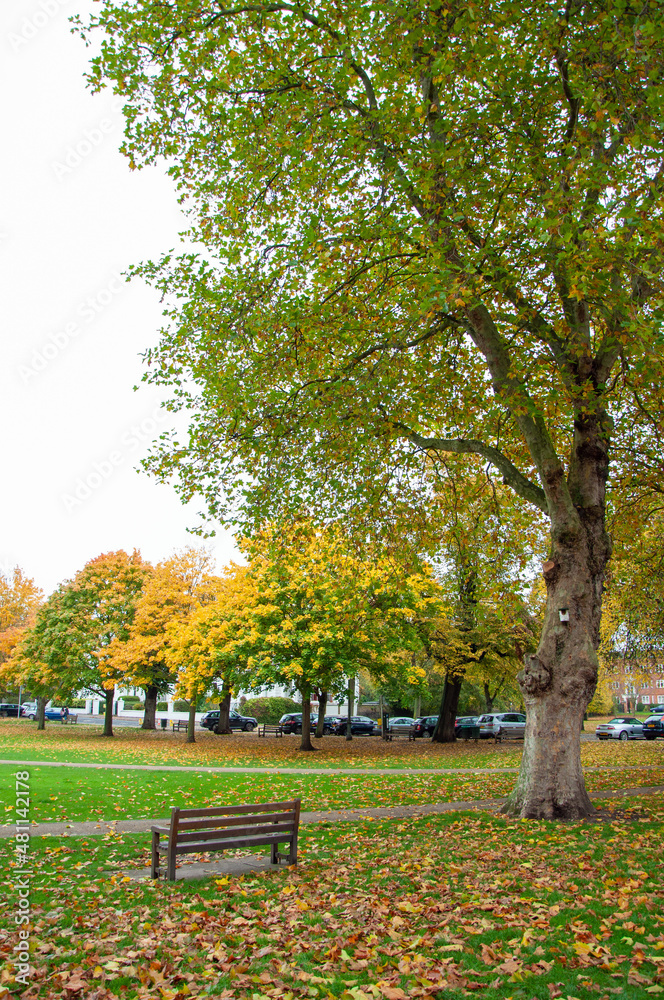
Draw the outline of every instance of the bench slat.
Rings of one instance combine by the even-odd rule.
[[[197,829],[184,832],[180,829],[177,836],[177,843],[196,840],[215,839],[220,842],[231,837],[240,836],[251,833],[268,836],[274,833],[280,833],[290,836],[294,831],[296,826],[292,817],[290,821],[272,824],[264,824],[236,826],[228,828]]]
[[[263,836],[257,837],[239,837],[233,840],[225,840],[218,843],[213,841],[197,842],[190,842],[183,844],[178,843],[172,853],[176,855],[192,853],[202,853],[210,851],[219,851],[239,849],[245,847],[278,845],[280,843],[286,843],[289,838],[279,834],[268,837]],[[168,854],[168,848],[159,846],[158,853]]]
[[[261,813],[273,811],[286,811],[295,812],[297,805],[297,800],[284,801],[268,803],[246,804],[235,806],[229,806],[192,809],[178,809],[179,820],[193,818],[199,816],[204,817],[210,817],[226,815],[243,815],[247,813]]]
[[[201,819],[179,820],[178,831],[230,827],[252,823],[252,825],[264,825],[270,822],[277,822],[286,820],[293,821],[295,816],[294,809],[282,812],[259,813],[254,816],[246,814],[235,816],[224,816]]]

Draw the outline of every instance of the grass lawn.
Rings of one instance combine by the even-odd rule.
[[[434,745],[428,740],[385,742],[376,737],[355,737],[350,743],[339,737],[327,737],[317,742],[320,748],[315,754],[298,751],[299,737],[259,738],[255,733],[220,736],[198,731],[196,745],[185,744],[185,733],[152,732],[120,727],[112,739],[102,737],[99,727],[47,724],[46,731],[38,732],[35,723],[25,720],[0,720],[0,759],[59,761],[184,766],[222,766],[329,768],[454,768],[507,767],[520,765],[522,743],[495,744],[491,741]],[[582,759],[585,766],[636,766],[664,762],[664,741],[619,743],[612,741],[602,742],[594,740],[582,743]]]
[[[252,1000],[337,997],[346,1000],[404,1000],[410,996],[448,1000],[474,995],[487,1000],[613,999],[639,1000],[664,992],[664,896],[661,877],[662,810],[645,798],[597,823],[557,823],[513,821],[487,814],[454,814],[397,822],[321,824],[302,829],[300,866],[292,868],[177,884],[123,881],[123,870],[146,865],[149,835],[79,839],[38,838],[32,841],[32,987],[19,993],[24,998],[191,998],[212,996]],[[16,940],[12,915],[17,905],[10,876],[4,884],[2,950],[7,959]],[[0,858],[7,872],[15,862],[13,842],[0,841]],[[10,962],[0,978],[0,998],[13,986]]]
[[[172,805],[195,807],[286,799],[301,797],[303,810],[327,810],[497,798],[509,794],[517,776],[512,773],[467,774],[353,775],[293,775],[274,772],[250,774],[209,773],[184,769],[180,772],[117,770],[101,770],[97,768],[66,769],[30,766],[30,820],[35,822],[116,819],[155,819],[168,817]],[[636,770],[615,768],[587,773],[587,786],[590,791],[636,787],[640,785],[664,785],[664,766],[657,764]],[[0,765],[0,823],[11,823],[16,805],[13,776],[17,765]]]

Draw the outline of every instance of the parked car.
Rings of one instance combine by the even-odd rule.
[[[229,713],[229,722],[231,730],[242,730],[246,732],[251,732],[258,724],[257,720],[253,717],[244,717],[232,709]],[[207,712],[201,721],[201,726],[212,731],[215,729],[219,718],[219,710]]]
[[[480,738],[488,738],[497,736],[502,731],[507,730],[516,735],[525,735],[526,717],[523,713],[486,713],[478,717],[476,724],[479,725],[480,733]]]
[[[654,715],[659,715],[664,714],[664,704],[660,705],[654,706],[651,709],[651,713]]]
[[[421,717],[415,720],[414,721],[415,735],[418,737],[423,737],[426,735],[430,737],[433,736],[438,720],[438,716],[430,716],[426,717]]]
[[[0,703],[0,717],[4,718],[9,717],[19,717],[19,704]]]
[[[58,721],[62,719],[62,707],[49,707],[45,709],[44,716],[46,720],[54,721]],[[32,714],[28,717],[32,718],[36,718],[36,712],[34,716]],[[72,715],[71,711],[69,714]]]
[[[642,727],[643,735],[646,740],[653,740],[659,737],[664,737],[664,715],[660,714],[654,714],[647,718],[643,723]]]
[[[37,703],[34,701],[30,701],[22,703],[21,708],[21,716],[33,720],[37,717]]]
[[[415,720],[411,717],[390,717],[387,728],[387,732],[392,733],[406,733],[413,727]]]
[[[458,736],[458,730],[461,728],[465,728],[477,726],[479,717],[475,716],[468,716],[466,717],[457,717],[455,720],[455,736]]]
[[[301,733],[302,731],[302,713],[289,713],[282,715],[278,723],[282,728],[284,733],[288,734]]]
[[[331,735],[334,733],[336,725],[341,721],[341,717],[337,715],[330,715],[332,716],[325,715],[324,720],[323,735]],[[318,715],[311,715],[311,731],[313,732],[317,726],[318,719]]]
[[[351,716],[351,733],[354,735],[373,735],[376,731],[376,721],[367,717],[357,716]],[[347,717],[345,718],[340,718],[334,728],[335,735],[345,735],[347,731]]]
[[[603,723],[597,726],[596,731],[597,738],[601,740],[606,739],[619,739],[623,740],[643,738],[643,725],[639,720],[633,717],[625,716],[612,718],[608,723]]]

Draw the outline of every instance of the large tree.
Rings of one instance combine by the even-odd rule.
[[[122,664],[118,664],[110,671],[107,661],[111,644],[118,641],[126,641],[145,578],[151,568],[135,550],[131,555],[121,550],[102,554],[88,562],[73,578],[62,583],[39,610],[35,624],[21,644],[26,656],[30,656],[37,670],[43,665],[42,677],[46,686],[54,680],[58,691],[85,690],[99,694],[105,701],[104,736],[113,736],[112,719],[116,681],[124,679]]]
[[[93,86],[111,81],[125,100],[127,153],[133,167],[164,159],[191,209],[191,236],[206,246],[202,257],[167,258],[141,270],[174,304],[160,347],[148,353],[152,381],[176,386],[174,405],[193,409],[189,440],[165,439],[151,466],[160,477],[177,479],[184,498],[203,493],[213,516],[231,517],[239,501],[259,522],[287,507],[355,517],[359,523],[420,478],[446,452],[480,454],[521,497],[550,520],[550,554],[543,567],[548,603],[539,647],[519,676],[528,719],[521,773],[508,808],[530,817],[582,817],[592,812],[579,763],[582,716],[595,688],[603,582],[611,547],[605,521],[605,495],[614,422],[643,382],[661,384],[662,218],[664,180],[661,52],[664,24],[657,5],[613,0],[452,3],[258,2],[225,8],[214,1],[104,0],[91,25],[103,32],[101,53],[92,63]]]

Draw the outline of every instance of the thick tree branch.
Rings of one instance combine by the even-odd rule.
[[[489,461],[500,471],[506,483],[512,487],[518,495],[535,505],[540,510],[548,516],[549,510],[544,490],[532,482],[499,450],[476,439],[425,438],[404,425],[399,423],[393,425],[404,432],[407,439],[423,451],[444,452],[460,454],[477,454]]]

